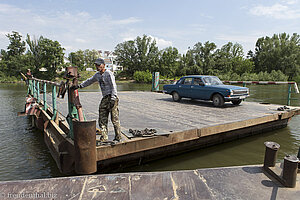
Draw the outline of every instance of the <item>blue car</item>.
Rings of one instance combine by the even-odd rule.
[[[221,107],[227,102],[231,101],[235,105],[239,105],[242,101],[244,99],[249,96],[249,88],[245,87],[236,86],[230,85],[224,85],[220,79],[216,76],[196,75],[191,75],[189,76],[184,76],[174,84],[166,85],[163,86],[164,93],[172,95],[173,100],[177,102],[181,100],[181,98],[187,98],[204,100],[213,101],[214,106]]]

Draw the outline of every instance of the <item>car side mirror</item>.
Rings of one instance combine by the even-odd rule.
[[[204,86],[205,84],[202,82],[199,83],[200,86]]]

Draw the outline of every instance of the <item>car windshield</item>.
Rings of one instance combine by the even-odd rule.
[[[222,81],[217,77],[212,76],[210,77],[203,77],[203,81],[204,81],[206,85],[223,85]]]

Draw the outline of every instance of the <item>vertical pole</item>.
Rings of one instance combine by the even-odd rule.
[[[96,172],[97,170],[97,161],[96,140],[96,121],[86,121],[82,122],[74,120],[73,119],[74,131],[74,138],[75,160],[75,172],[78,174],[91,174]]]
[[[57,111],[56,96],[56,86],[54,85],[52,85],[52,101],[53,109],[52,107],[53,113],[52,120],[55,120],[56,122],[57,115]]]
[[[32,84],[33,86],[33,81],[31,80],[27,81],[29,82],[29,87],[27,88],[29,88],[28,92],[32,97],[33,93],[33,88]]]
[[[40,103],[40,84],[37,80],[37,102]]]
[[[46,112],[47,108],[47,104],[46,93],[46,84],[44,81],[43,86],[43,100],[44,106],[43,110],[45,110]]]
[[[27,79],[28,83],[28,89],[27,94],[28,96],[31,92],[30,90],[31,88],[31,80]]]
[[[275,166],[277,157],[277,154],[280,147],[280,145],[274,142],[266,142],[264,143],[266,148],[265,150],[264,167],[264,168],[273,167]]]
[[[159,91],[159,72],[153,72],[152,75],[152,91]]]
[[[291,84],[288,84],[288,92],[287,105],[290,106],[291,94]]]
[[[36,82],[37,81],[33,80],[33,97],[36,98]]]
[[[286,188],[287,187],[293,188],[296,187],[297,174],[298,166],[299,159],[294,155],[288,155],[284,157],[284,163],[282,175],[282,179],[284,180]]]

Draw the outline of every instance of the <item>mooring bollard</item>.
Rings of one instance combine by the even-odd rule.
[[[75,172],[78,174],[91,174],[97,172],[96,145],[96,121],[81,121],[73,120],[74,141],[75,151]]]
[[[276,163],[277,155],[278,149],[279,151],[280,145],[278,143],[272,142],[266,142],[264,143],[266,147],[264,161],[264,168],[270,167],[274,167]]]
[[[282,177],[285,183],[285,186],[288,187],[294,188],[296,186],[296,182],[298,166],[299,159],[294,155],[288,155],[284,157],[284,160],[283,173]]]

